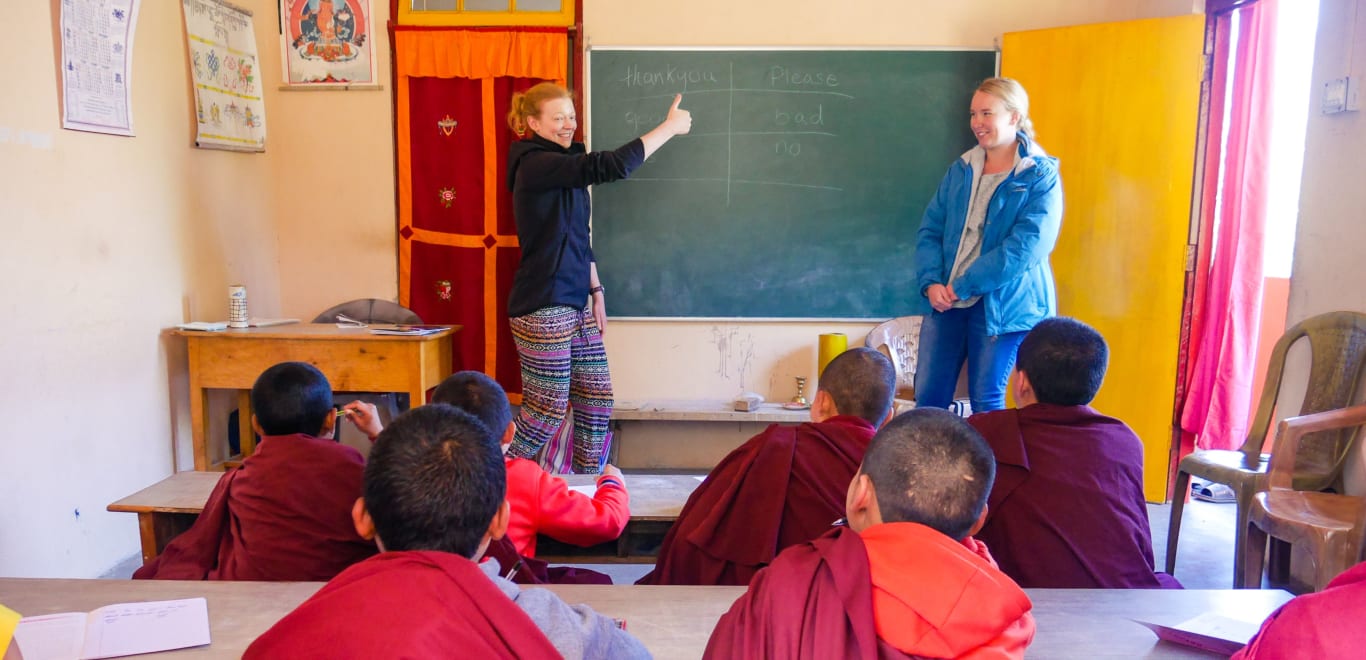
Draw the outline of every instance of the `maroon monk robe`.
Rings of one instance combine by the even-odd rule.
[[[497,561],[500,568],[498,575],[521,585],[568,584],[590,584],[609,585],[613,584],[610,576],[593,570],[571,566],[551,566],[545,561],[520,555],[511,541],[505,536],[499,539],[491,541],[480,562],[491,560]]]
[[[386,552],[345,570],[251,644],[243,658],[556,658],[560,655],[532,620],[468,559],[449,553],[427,551]]]
[[[1233,656],[1232,660],[1316,660],[1338,658],[1359,658],[1366,654],[1360,626],[1366,619],[1366,563],[1361,563],[1336,577],[1321,592],[1299,596],[1272,613],[1248,645]]]
[[[363,458],[355,450],[330,440],[300,435],[266,436],[239,469],[228,472],[221,478],[192,528],[174,539],[158,557],[135,572],[134,578],[205,580],[326,581],[345,568],[376,553],[375,543],[357,535],[350,512],[362,489]]]
[[[747,585],[754,574],[785,548],[817,538],[844,514],[844,496],[876,429],[865,420],[852,416],[837,416],[820,423],[804,423],[794,427],[773,425],[725,457],[691,496],[662,542],[656,568],[636,583],[646,585]]]
[[[703,658],[732,658],[762,660],[772,658],[813,659],[837,658],[867,660],[908,657],[878,638],[873,609],[871,578],[867,555],[859,535],[843,526],[814,541],[789,548],[772,566],[758,573],[747,590],[718,621],[706,648]]]
[[[997,476],[988,501],[988,519],[976,538],[987,544],[1003,572],[1024,588],[1180,588],[1174,577],[1155,572],[1149,522],[1142,487],[1143,447],[1137,436],[1122,421],[1102,415],[1088,406],[1062,406],[1038,403],[1024,407],[976,414],[967,420],[984,436],[998,460]]]

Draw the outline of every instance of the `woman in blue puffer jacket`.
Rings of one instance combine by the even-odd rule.
[[[979,85],[970,104],[970,127],[978,143],[950,166],[921,220],[915,253],[919,291],[934,309],[922,325],[915,385],[917,406],[944,408],[951,404],[960,372],[967,361],[970,400],[974,412],[1003,409],[1007,383],[1021,339],[1038,321],[1056,314],[1056,295],[1048,259],[1058,236],[1063,208],[1058,162],[1034,142],[1026,92],[1018,82],[1008,78],[989,78]]]

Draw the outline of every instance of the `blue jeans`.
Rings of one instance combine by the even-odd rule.
[[[1014,332],[993,337],[987,336],[983,301],[979,301],[969,308],[954,308],[944,312],[931,312],[922,323],[915,381],[916,407],[947,408],[952,403],[960,372],[966,359],[968,366],[969,394],[973,413],[1005,408],[1005,394],[1018,347],[1027,332]]]

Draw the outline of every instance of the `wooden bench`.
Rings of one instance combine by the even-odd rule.
[[[549,551],[551,557],[581,562],[587,559],[622,561],[652,561],[653,553],[691,494],[701,482],[697,475],[652,475],[627,473],[625,477],[631,498],[631,520],[620,540],[586,549],[566,546],[545,537],[538,540],[538,557],[544,559]],[[179,473],[110,504],[106,509],[113,512],[137,513],[144,564],[156,557],[174,537],[187,530],[198,516],[222,473],[188,471]],[[590,475],[563,475],[569,486],[592,487],[597,477]]]
[[[1212,654],[1162,641],[1133,618],[1170,626],[1208,611],[1245,620],[1262,620],[1292,596],[1281,590],[1028,590],[1038,630],[1027,656],[1041,658],[1211,658]],[[239,658],[249,643],[321,587],[322,583],[225,582],[91,580],[0,578],[0,589],[5,605],[25,615],[92,610],[111,603],[203,597],[208,600],[212,645],[156,655],[160,657],[213,658]],[[585,603],[603,615],[625,620],[628,629],[660,660],[700,658],[715,624],[745,589],[737,587],[552,585],[548,588],[570,604]]]
[[[614,434],[608,461],[616,465],[636,469],[661,469],[709,471],[728,453],[773,423],[797,424],[811,420],[809,410],[788,410],[779,403],[764,403],[754,412],[734,412],[731,401],[715,400],[661,400],[636,402],[621,401],[614,407],[612,418]]]

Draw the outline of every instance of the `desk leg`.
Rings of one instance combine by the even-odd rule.
[[[157,557],[175,537],[189,530],[197,518],[199,514],[160,512],[138,512],[140,540],[144,564]]]
[[[238,412],[239,435],[241,454],[243,459],[253,454],[255,449],[256,437],[253,426],[250,394],[250,390],[238,390]]]
[[[210,469],[210,464],[207,453],[207,445],[209,434],[209,423],[207,418],[208,400],[208,391],[192,383],[190,390],[190,399],[194,469],[198,471],[205,471]]]
[[[159,550],[156,535],[156,525],[155,514],[151,512],[140,512],[138,514],[140,540],[144,565],[159,555]]]

